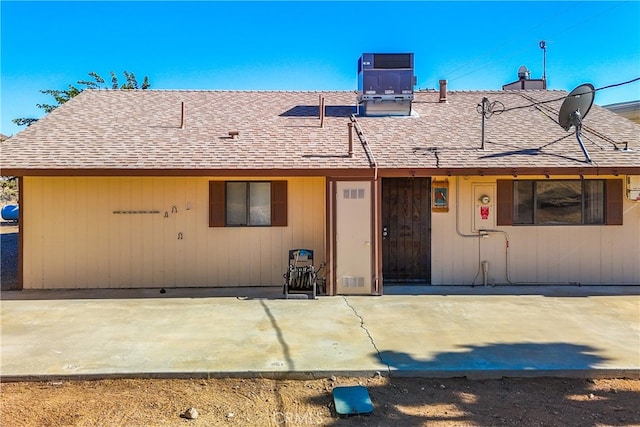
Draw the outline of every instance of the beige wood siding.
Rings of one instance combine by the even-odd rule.
[[[448,213],[432,212],[432,284],[483,284],[481,261],[489,261],[488,283],[500,284],[517,283],[563,284],[578,283],[585,285],[611,285],[640,284],[640,203],[623,199],[623,225],[549,226],[495,226],[500,232],[490,232],[486,238],[460,236],[473,234],[473,221],[477,204],[473,196],[474,184],[487,183],[495,185],[497,179],[502,177],[450,177],[450,208]],[[624,177],[584,175],[584,179],[621,179]],[[576,176],[552,176],[551,179],[580,179]],[[525,179],[546,179],[543,175]],[[490,214],[495,215],[495,203]],[[456,215],[459,223],[456,228]],[[506,243],[508,237],[509,242],[508,249]]]
[[[289,220],[287,227],[209,228],[209,181],[226,178],[186,177],[25,177],[21,208],[23,213],[22,231],[24,240],[24,288],[105,288],[262,286],[282,284],[282,274],[286,271],[288,250],[300,247],[312,249],[316,252],[316,264],[322,263],[325,250],[325,178],[292,178],[288,180]],[[249,180],[267,180],[271,178],[250,178]]]

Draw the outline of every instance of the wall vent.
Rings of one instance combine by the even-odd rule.
[[[343,192],[343,199],[364,199],[365,197],[365,190],[362,188],[354,188],[350,189],[344,189]]]
[[[342,279],[342,283],[343,287],[348,288],[364,288],[365,284],[365,280],[364,277],[360,276],[354,277],[356,276],[343,276]]]

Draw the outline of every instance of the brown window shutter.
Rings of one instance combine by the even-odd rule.
[[[224,181],[211,181],[209,184],[209,227],[224,227],[226,222],[225,208],[226,192],[226,186]]]
[[[513,225],[513,180],[497,180],[497,225]]]
[[[287,226],[288,216],[287,191],[287,181],[271,181],[271,226]]]
[[[605,218],[605,225],[623,225],[623,180],[619,179],[608,179],[605,184],[606,187],[605,192],[606,199]]]

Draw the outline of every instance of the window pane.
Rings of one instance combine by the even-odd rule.
[[[533,224],[533,181],[514,181],[514,215],[513,224]]]
[[[254,182],[249,184],[250,186],[249,204],[250,208],[249,213],[249,225],[271,225],[271,183]]]
[[[582,224],[582,206],[581,181],[536,181],[536,224]]]
[[[589,180],[584,182],[584,224],[604,224],[604,181],[600,180]]]
[[[228,182],[226,189],[226,209],[227,225],[247,225],[246,212],[246,202],[247,198],[246,195],[247,187],[245,182]]]

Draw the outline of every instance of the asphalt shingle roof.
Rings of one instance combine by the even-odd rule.
[[[348,125],[351,115],[357,112],[354,92],[295,92],[120,90],[87,90],[2,144],[1,169],[12,174],[60,173],[105,170],[127,173],[134,171],[207,173],[216,170],[258,171],[263,170],[303,171],[371,169],[371,163],[355,131],[353,135],[354,157],[348,157]],[[566,91],[520,91],[448,92],[448,102],[440,104],[437,91],[416,92],[412,115],[405,117],[357,117],[357,123],[380,168],[450,170],[462,169],[577,168],[615,168],[640,170],[640,126],[595,104],[584,121],[582,139],[593,160],[593,164],[587,164],[572,131],[566,132],[557,123],[557,114]],[[483,97],[503,104],[505,111],[485,119],[485,144],[482,150],[482,117],[476,110]],[[326,111],[323,128],[318,117],[320,94],[325,98]],[[185,127],[181,129],[181,110],[184,101]],[[614,144],[622,149],[626,143],[631,151],[614,150]],[[240,132],[237,138],[229,137],[231,130]]]

